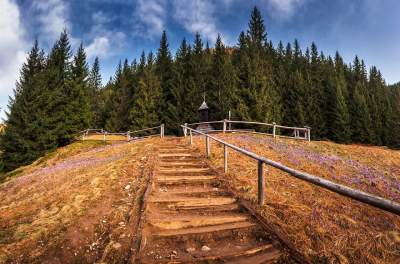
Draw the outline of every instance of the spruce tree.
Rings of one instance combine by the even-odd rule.
[[[90,104],[91,106],[92,118],[90,126],[96,128],[102,127],[101,121],[101,117],[103,109],[105,105],[105,102],[101,95],[102,83],[99,58],[96,57],[89,73],[88,82],[90,96],[91,100]]]
[[[39,84],[39,77],[43,72],[45,60],[43,51],[40,51],[37,40],[29,53],[27,60],[22,66],[19,79],[14,90],[14,96],[10,97],[8,106],[9,110],[6,113],[6,119],[5,126],[0,139],[0,148],[2,152],[1,158],[3,163],[4,169],[8,171],[31,162],[44,153],[38,143],[38,139],[40,131],[40,110],[37,99],[41,94]]]
[[[220,35],[218,35],[212,57],[212,63],[210,76],[209,103],[210,111],[212,120],[221,120],[228,117],[228,112],[234,109],[237,102],[237,95],[236,91],[237,87],[237,79],[235,75],[235,71],[225,47],[222,42]]]
[[[93,94],[90,89],[88,82],[88,66],[86,60],[86,56],[82,43],[78,49],[71,66],[71,81],[69,89],[69,93],[68,114],[68,119],[66,120],[68,129],[68,133],[72,134],[78,131],[84,130],[89,127],[92,122],[93,117],[92,106],[91,102],[93,97]]]
[[[155,69],[155,72],[159,78],[161,87],[161,94],[160,103],[157,103],[158,109],[158,115],[160,118],[160,122],[165,123],[166,125],[166,133],[177,133],[179,129],[179,122],[180,124],[179,115],[179,111],[176,107],[178,103],[179,94],[177,98],[177,89],[175,81],[175,74],[176,74],[171,54],[169,48],[166,32],[164,30],[160,41],[160,45],[157,54]]]
[[[332,102],[332,107],[329,111],[329,117],[328,124],[330,124],[330,129],[331,139],[340,142],[349,143],[351,134],[350,127],[350,118],[349,111],[347,106],[346,99],[344,95],[347,88],[347,84],[346,82],[343,62],[338,52],[336,52],[335,59],[335,85],[331,95],[333,95],[327,99]]]
[[[59,146],[67,145],[73,138],[73,133],[78,132],[79,128],[68,122],[71,111],[70,102],[75,100],[71,87],[72,83],[71,62],[71,55],[69,39],[65,29],[61,34],[59,39],[53,47],[49,55],[43,75],[41,78],[41,83],[42,95],[40,99],[40,103],[42,111],[41,126],[43,129],[43,134],[40,135],[39,143],[43,150],[51,150]]]
[[[149,127],[153,127],[159,125],[160,123],[157,112],[158,108],[157,103],[159,102],[161,94],[161,89],[160,82],[158,78],[155,73],[155,69],[154,60],[152,53],[150,53],[147,58],[147,62],[143,69],[143,72],[140,73],[137,90],[134,102],[130,112],[131,126],[131,130],[136,130]]]

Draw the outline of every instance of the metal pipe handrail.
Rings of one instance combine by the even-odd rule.
[[[226,132],[232,132],[231,125],[232,124],[247,124],[267,126],[272,128],[272,135],[274,138],[277,137],[286,137],[290,138],[306,140],[311,141],[310,132],[311,134],[311,128],[309,127],[292,127],[288,126],[278,125],[275,123],[266,123],[254,121],[247,121],[233,120],[223,119],[225,120],[215,121],[202,122],[187,124],[186,122],[184,125],[189,127],[192,126],[204,124],[215,124],[222,123],[223,125],[223,131]],[[288,136],[278,135],[277,133],[277,129],[282,129],[293,130],[294,136]],[[187,130],[186,132],[185,128],[183,132],[186,137],[187,134]],[[302,137],[300,134],[300,131],[304,133]],[[215,131],[217,130],[212,130]]]
[[[187,124],[187,126],[191,126],[195,125],[206,124],[223,123],[224,123],[224,120],[217,120],[219,121],[214,121],[200,122]]]
[[[158,126],[149,128],[141,129],[142,130],[128,131],[127,133],[131,134],[134,133],[146,131],[157,129],[162,127],[162,125]]]
[[[103,141],[106,141],[106,137],[115,135],[122,136],[126,136],[126,140],[129,141],[132,139],[130,135],[136,133],[140,132],[153,130],[158,129],[160,129],[160,137],[163,138],[164,136],[165,128],[164,124],[161,124],[160,126],[142,129],[141,130],[122,132],[109,132],[105,130],[101,129],[87,129],[80,132],[78,134],[82,134],[82,138],[83,142],[85,140],[85,136],[88,136],[88,133],[93,133],[99,135],[103,135]],[[139,137],[133,137],[136,139]]]
[[[296,170],[281,164],[281,163],[273,161],[258,155],[250,151],[246,150],[205,133],[191,128],[181,124],[182,128],[189,130],[191,136],[190,140],[192,143],[192,133],[194,133],[205,136],[207,139],[211,139],[221,144],[258,161],[258,175],[259,173],[258,182],[258,194],[259,204],[263,206],[264,200],[264,178],[262,174],[262,165],[263,163],[288,173],[290,175],[313,184],[358,201],[395,214],[400,216],[400,204],[396,202],[371,194],[336,183],[307,173]],[[210,151],[209,140],[206,140],[207,157],[210,157]],[[225,173],[227,170],[227,155],[225,155],[224,166]],[[224,148],[224,154],[227,154],[226,150]]]

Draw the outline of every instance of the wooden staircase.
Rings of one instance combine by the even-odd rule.
[[[154,175],[150,193],[146,203],[139,254],[139,263],[249,263],[253,264],[262,263],[293,263],[288,255],[279,242],[272,240],[259,223],[245,210],[241,207],[234,197],[219,187],[216,179],[217,175],[211,170],[193,150],[176,139],[164,139],[164,143],[159,146],[158,164]]]

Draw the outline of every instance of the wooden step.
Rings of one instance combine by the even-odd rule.
[[[179,214],[183,215],[186,213],[188,213],[194,216],[208,214],[213,213],[234,212],[240,212],[241,210],[240,206],[236,203],[231,203],[233,204],[214,205],[200,206],[189,206],[170,209],[172,208],[164,207],[161,203],[160,205],[156,207],[159,213],[163,213],[167,215]]]
[[[193,154],[189,153],[159,153],[158,156],[162,158],[167,157],[167,158],[170,157],[196,157]]]
[[[232,214],[230,215],[224,215],[202,216],[199,215],[195,217],[191,216],[179,216],[169,217],[167,221],[160,218],[149,217],[149,223],[153,226],[160,229],[169,230],[175,230],[191,228],[197,227],[212,226],[233,223],[248,221],[248,216],[241,214]]]
[[[216,176],[208,176],[182,175],[170,175],[166,176],[157,176],[155,180],[159,183],[174,184],[182,184],[194,182],[208,182],[213,180],[216,179]]]
[[[265,252],[262,252],[258,254],[238,257],[237,257],[229,261],[224,262],[226,263],[233,264],[261,264],[274,263],[282,256],[282,252],[275,248],[271,248],[273,249]]]
[[[205,165],[199,162],[184,162],[186,161],[180,162],[172,162],[174,161],[168,162],[163,161],[159,163],[159,167],[162,168],[179,167],[199,167],[204,167]]]
[[[149,202],[154,203],[171,203],[173,207],[178,207],[182,208],[184,207],[207,206],[232,204],[232,203],[236,202],[236,199],[231,197],[211,197],[207,198],[187,197],[178,196],[166,197],[153,196],[149,198]]]
[[[191,235],[198,234],[211,233],[225,231],[230,230],[234,230],[248,228],[255,226],[256,225],[252,222],[248,221],[242,221],[244,222],[239,222],[224,224],[216,225],[212,226],[196,227],[183,229],[171,230],[160,230],[162,231],[152,233],[152,236],[157,237],[170,237],[174,236]]]
[[[159,173],[167,174],[180,173],[206,173],[210,172],[210,169],[208,168],[169,168],[167,169],[161,168],[157,171],[159,171]]]

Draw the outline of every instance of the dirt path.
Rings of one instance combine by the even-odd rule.
[[[158,160],[151,187],[142,219],[141,241],[140,248],[137,258],[137,263],[253,263],[290,263],[291,259],[279,242],[275,241],[268,235],[257,221],[230,195],[219,186],[214,172],[187,145],[183,145],[178,139],[165,139],[164,143],[159,146]]]

